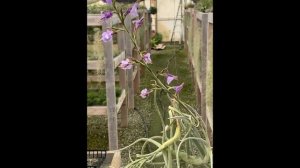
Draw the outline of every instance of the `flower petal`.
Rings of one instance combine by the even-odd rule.
[[[182,90],[184,83],[180,84],[182,85],[176,86],[174,87],[175,91],[177,94]]]

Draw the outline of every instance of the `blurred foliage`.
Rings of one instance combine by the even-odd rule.
[[[153,15],[157,13],[157,8],[156,7],[152,7],[152,5],[149,9],[150,14],[154,14]]]
[[[100,89],[98,90],[88,90],[87,93],[87,104],[88,106],[101,105],[106,105],[106,90],[104,89]],[[121,94],[121,90],[120,88],[116,88],[115,94],[116,92],[116,97],[119,97]],[[117,100],[116,98],[116,102],[117,104]]]
[[[213,10],[213,0],[193,0],[193,1],[195,4],[195,9],[196,9],[202,12],[212,12]]]
[[[150,44],[151,42],[151,46],[155,46],[162,42],[162,38],[163,38],[161,33],[156,33],[151,39]]]
[[[191,3],[187,3],[184,8],[186,9],[190,8],[194,8],[195,6],[195,4]]]
[[[94,4],[87,5],[87,13],[90,14],[100,14],[102,10],[103,11],[107,11],[108,10],[113,11],[113,9],[112,5],[105,4],[93,3]],[[122,1],[120,0],[118,1],[123,3],[118,3],[116,4],[117,8],[121,8],[125,11],[132,6],[132,2],[135,2],[135,0],[133,1],[126,0]],[[138,9],[146,9],[146,7],[141,5],[139,5]]]

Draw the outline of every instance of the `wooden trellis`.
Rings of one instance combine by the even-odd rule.
[[[98,116],[104,115],[108,117],[109,150],[118,150],[118,133],[117,129],[118,125],[117,118],[117,114],[121,112],[121,127],[128,127],[128,109],[134,109],[134,95],[139,93],[140,77],[140,70],[139,66],[134,66],[134,68],[129,70],[123,70],[117,67],[121,62],[121,61],[129,57],[133,57],[138,58],[138,56],[134,49],[134,46],[130,40],[129,35],[123,31],[117,31],[117,39],[118,47],[121,52],[118,56],[114,57],[113,54],[113,44],[112,40],[106,43],[103,43],[104,53],[104,60],[99,60],[88,61],[88,70],[98,70],[100,69],[105,70],[105,75],[93,75],[87,77],[87,82],[106,82],[106,94],[107,106],[87,106],[87,116],[100,115]],[[139,12],[139,15],[144,15],[144,23],[142,27],[138,29],[138,35],[139,47],[140,47],[146,50],[150,47],[150,31],[148,12],[144,10]],[[90,14],[87,19],[87,26],[102,26],[102,31],[104,31],[112,25],[117,26],[121,23],[116,15],[105,22],[100,22],[100,18],[99,15]],[[116,81],[115,72],[118,68],[119,73],[118,80],[122,89],[120,98],[116,98],[115,89],[115,83]],[[132,18],[128,15],[126,18],[125,23],[130,31],[133,31],[132,21],[138,18]],[[116,99],[118,99],[118,103],[116,103]]]

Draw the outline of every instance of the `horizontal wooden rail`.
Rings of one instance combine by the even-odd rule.
[[[87,5],[89,5],[100,1],[101,0],[87,0]]]
[[[105,75],[89,75],[87,78],[87,82],[105,82]],[[115,77],[115,81],[117,82],[121,81],[119,79],[119,77],[117,74]]]
[[[101,70],[105,69],[105,62],[102,60],[89,60],[87,65],[87,69],[90,70]],[[116,69],[119,65],[121,62],[121,61],[125,59],[125,51],[121,52],[118,56],[115,57],[113,61],[114,61],[114,69]]]
[[[107,106],[88,106],[87,109],[87,115],[90,116],[106,116],[107,114]],[[118,102],[116,106],[116,110],[118,113],[122,105],[123,104],[126,97],[126,91],[123,89],[121,94],[119,98],[118,97]]]
[[[87,26],[102,26],[103,24],[103,23],[100,19],[100,15],[98,14],[88,14],[87,17]],[[114,14],[112,18],[112,25],[115,25],[121,23],[121,22],[116,14]],[[131,18],[133,19],[137,18],[136,16],[135,18]],[[141,12],[141,10],[138,11]]]
[[[103,116],[107,115],[107,107],[105,106],[88,106],[87,109],[87,115],[90,116],[101,116],[105,115]]]
[[[100,15],[98,14],[88,14],[87,17],[87,26],[102,26],[103,22],[100,19]],[[121,23],[117,15],[115,13],[112,18],[112,25],[115,25]]]

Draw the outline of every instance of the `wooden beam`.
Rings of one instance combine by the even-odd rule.
[[[87,64],[87,69],[90,70],[96,70],[105,69],[105,62],[102,60],[89,60]]]
[[[105,82],[105,76],[103,75],[88,75],[87,78],[87,82]]]
[[[125,59],[125,51],[122,51],[118,56],[114,58],[114,69],[116,69],[121,62],[121,61]]]
[[[137,74],[137,70],[136,68],[133,72],[132,79],[133,80],[134,80]]]
[[[87,112],[88,116],[98,116],[107,115],[107,106],[88,106],[87,108]],[[118,96],[118,102],[117,100],[118,104],[116,106],[116,111],[118,112],[120,109],[126,97],[126,91],[124,90],[122,90],[122,92],[120,96],[119,98]]]
[[[105,82],[105,75],[88,75],[87,78],[87,82]],[[119,76],[120,75],[116,75],[115,77],[115,81],[118,82],[120,81]]]
[[[120,97],[119,97],[117,102],[118,102],[116,106],[116,109],[117,113],[118,113],[126,97],[126,91],[127,90],[123,89],[121,94]]]
[[[87,109],[87,115],[90,116],[103,116],[107,115],[107,107],[105,106],[88,106]]]
[[[87,26],[102,26],[104,22],[103,23],[100,19],[100,15],[98,14],[88,14],[87,17]],[[115,25],[121,23],[117,15],[115,14],[114,14],[111,19],[112,19],[112,25]]]
[[[121,105],[120,109],[121,117],[121,127],[128,127],[128,109],[127,104],[128,106],[128,100],[127,95],[126,97],[125,95],[124,101]],[[118,68],[119,70],[119,74],[120,86],[123,90],[128,91],[127,84],[127,77],[126,70],[124,70],[120,68]],[[118,47],[120,51],[124,51],[124,57],[125,55],[125,32],[123,31],[119,31],[117,34],[117,39]],[[126,95],[128,94],[125,92]],[[119,26],[119,27],[123,28],[120,26]]]
[[[90,70],[96,70],[105,69],[105,64],[104,60],[89,60],[87,65],[87,69]],[[125,59],[125,51],[121,52],[118,56],[114,57],[113,62],[114,60],[114,69],[116,69],[121,62],[121,61]]]
[[[110,41],[101,43],[103,44],[105,61],[105,68],[106,94],[107,106],[108,126],[108,134],[109,146],[109,150],[117,150],[118,148],[118,133],[117,126],[118,128],[116,106],[115,84],[115,82],[114,63],[113,58],[113,42],[111,39]],[[112,26],[111,19],[109,19],[105,22],[103,22],[103,30]]]
[[[132,68],[128,70],[127,71],[127,76],[128,82],[127,84],[128,88],[127,93],[128,107],[129,109],[133,109],[134,107],[134,98],[133,81],[133,70]],[[132,57],[132,47],[133,45],[131,41],[130,36],[128,33],[125,33],[125,54],[126,58],[131,57]],[[125,25],[129,31],[130,32],[132,32],[132,24],[131,17],[129,14],[125,19]]]
[[[87,5],[89,5],[97,2],[101,0],[87,0]]]
[[[201,21],[202,21],[202,15],[204,14],[208,14],[208,23],[213,23],[213,13],[209,13],[197,12],[196,15],[197,19]]]
[[[121,156],[120,151],[115,151],[111,162],[110,168],[121,168]]]

